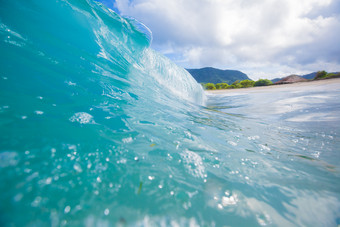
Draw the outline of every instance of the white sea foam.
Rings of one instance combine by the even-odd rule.
[[[204,178],[205,174],[205,169],[201,156],[194,152],[193,151],[185,150],[181,155],[185,164],[186,167],[189,173],[196,177],[199,177]]]
[[[77,112],[79,113],[75,113],[69,120],[72,122],[77,122],[81,124],[93,124],[96,122],[93,120],[93,116],[85,112]]]

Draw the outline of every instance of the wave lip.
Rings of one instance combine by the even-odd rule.
[[[151,46],[153,38],[152,32],[146,25],[132,17],[129,17],[125,16],[124,18],[128,20],[135,28],[143,34],[144,34],[149,43],[149,46]]]

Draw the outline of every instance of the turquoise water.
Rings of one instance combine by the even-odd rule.
[[[42,1],[34,0],[0,1],[0,141],[0,226],[264,226],[335,226],[340,224],[340,106],[338,85],[310,86],[303,88],[277,89],[273,92],[234,93],[226,95],[207,95],[186,71],[151,49],[152,34],[147,27],[131,18],[123,18],[102,6],[88,0]]]

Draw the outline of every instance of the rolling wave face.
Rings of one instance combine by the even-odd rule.
[[[142,183],[159,174],[166,177],[176,173],[164,166],[164,157],[169,157],[173,151],[178,156],[178,147],[186,143],[192,147],[196,146],[190,133],[185,127],[193,124],[188,119],[188,112],[198,111],[204,103],[205,97],[202,89],[186,71],[149,48],[153,36],[146,26],[130,18],[123,18],[99,4],[88,0],[72,0],[54,1],[22,0],[20,1],[1,1],[0,14],[0,56],[1,72],[0,115],[1,181],[7,183],[0,186],[2,204],[0,210],[8,215],[0,218],[4,224],[27,225],[62,225],[67,224],[76,225],[92,223],[100,225],[106,222],[101,218],[111,212],[110,223],[122,224],[128,218],[130,224],[143,219],[145,215],[138,206],[149,203],[148,207],[157,207],[166,200],[170,199],[170,192],[177,181],[168,189],[168,197],[160,197],[162,201],[151,201],[153,194],[142,197],[135,190],[147,188],[149,183]],[[25,213],[20,219],[15,218],[17,212]]]
[[[149,30],[145,26],[132,19],[124,19],[112,11],[91,1],[74,1],[70,0],[54,2],[26,1],[18,1],[11,3],[3,3],[1,10],[1,59],[3,80],[1,84],[3,105],[8,106],[16,113],[18,118],[26,118],[37,117],[37,110],[45,118],[42,124],[51,123],[63,125],[62,129],[78,127],[71,124],[65,125],[65,121],[80,111],[92,116],[95,122],[110,131],[132,131],[136,130],[131,128],[134,124],[125,119],[140,118],[149,110],[162,109],[165,117],[175,111],[204,103],[204,94],[202,89],[186,71],[149,48],[152,37],[151,32],[141,33]],[[52,137],[58,137],[57,132],[50,132]],[[73,133],[71,137],[78,138],[77,134]],[[18,130],[15,126],[11,130]],[[50,121],[54,115],[54,121]],[[99,119],[105,119],[102,123]]]

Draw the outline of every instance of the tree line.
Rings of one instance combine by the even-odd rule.
[[[328,73],[325,71],[318,71],[315,77],[314,76],[314,80],[322,79],[335,78],[339,78],[340,76],[340,72],[336,73]]]
[[[267,79],[260,79],[256,81],[246,79],[241,81],[238,80],[233,83],[229,85],[226,83],[219,83],[215,84],[211,83],[202,84],[205,89],[207,90],[226,89],[227,89],[246,88],[260,86],[266,86],[274,84],[271,81]]]

